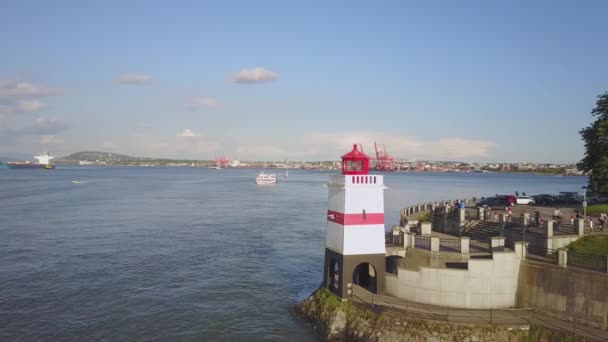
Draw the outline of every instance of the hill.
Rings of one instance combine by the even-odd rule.
[[[94,151],[82,151],[54,160],[58,163],[76,163],[79,161],[96,162],[117,163],[133,161],[137,160],[141,160],[142,158],[125,155],[114,153]]]

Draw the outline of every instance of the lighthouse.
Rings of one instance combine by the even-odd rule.
[[[357,145],[353,145],[352,151],[342,156],[342,170],[341,174],[330,175],[328,183],[328,202],[324,278],[323,285],[342,298],[349,295],[351,288],[351,284],[355,284],[375,293],[384,293],[385,252],[384,207],[384,192],[383,175],[369,175],[370,158],[357,149]]]

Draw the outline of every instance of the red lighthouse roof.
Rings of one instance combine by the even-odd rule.
[[[342,175],[354,175],[369,174],[369,157],[359,150],[356,144],[353,145],[353,150],[341,156],[342,162]]]

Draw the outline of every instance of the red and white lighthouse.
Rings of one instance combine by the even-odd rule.
[[[348,283],[356,284],[366,288],[372,292],[380,293],[384,292],[385,250],[384,208],[384,192],[383,175],[369,175],[369,158],[354,145],[352,151],[342,156],[342,173],[338,175],[330,175],[328,185],[328,204],[325,261],[324,274],[324,285],[338,295],[345,298],[348,294]]]

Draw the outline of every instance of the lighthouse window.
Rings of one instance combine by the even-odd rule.
[[[374,176],[373,179],[373,183],[376,184],[376,176]]]
[[[365,209],[363,209],[362,214],[363,221],[364,220],[366,220],[366,213]]]
[[[355,183],[355,176],[352,176],[352,183]]]

